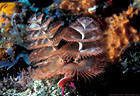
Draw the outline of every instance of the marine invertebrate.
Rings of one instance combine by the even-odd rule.
[[[13,50],[12,45],[11,43],[7,43],[6,41],[7,45],[6,44],[4,48],[1,44],[0,47],[0,60],[6,60],[6,56],[10,54],[11,56],[11,51]],[[13,53],[13,52],[12,51],[12,53]]]
[[[0,3],[0,30],[3,25],[6,29],[7,32],[10,28],[11,26],[10,20],[11,22],[10,17],[12,17],[12,16],[16,11],[17,13],[18,8],[16,7],[19,6],[19,3]]]
[[[63,77],[58,84],[62,87],[64,87],[71,83],[73,77],[80,77],[84,78],[84,80],[92,78],[97,75],[103,72],[104,72],[104,67],[108,64],[106,63],[110,61],[114,61],[118,58],[119,58],[122,53],[128,44],[132,42],[136,42],[139,41],[140,37],[136,29],[131,26],[129,22],[129,18],[131,18],[136,14],[137,16],[137,10],[132,10],[134,9],[129,7],[127,11],[124,11],[117,16],[115,13],[112,17],[109,17],[105,19],[105,20],[108,25],[106,29],[102,30],[101,25],[97,20],[93,17],[82,16],[76,19],[76,21],[72,23],[68,26],[67,27],[61,26],[65,23],[62,21],[58,21],[54,22],[52,17],[47,18],[47,20],[43,20],[43,14],[42,14],[38,16],[34,15],[29,21],[30,24],[27,30],[30,34],[27,38],[28,40],[32,40],[32,42],[29,46],[28,48],[31,49],[35,49],[30,55],[28,59],[29,59],[30,62],[37,63],[36,65],[41,67],[33,71],[31,76],[35,79],[49,78],[53,76],[60,75],[60,74],[64,75],[64,79]]]
[[[108,35],[106,39],[107,45],[107,49],[109,57],[109,59],[113,61],[119,57],[122,53],[128,44],[132,42],[136,42],[140,40],[140,36],[136,29],[132,26],[131,26],[129,22],[129,18],[132,18],[134,14],[135,15],[139,14],[138,13],[138,10],[133,10],[132,6],[131,8],[130,6],[127,11],[124,11],[117,16],[115,13],[112,17],[110,17],[106,18],[106,22],[109,24],[109,28],[106,30],[105,34],[107,34]]]
[[[32,11],[25,5],[21,5],[23,4],[19,3],[15,2],[17,3],[0,3],[1,4],[0,7],[1,5],[0,12],[0,38],[1,36],[0,41],[0,48],[5,48],[6,51],[10,45],[10,47],[15,44],[18,44],[23,46],[26,47],[25,41],[26,33],[25,31],[26,27],[26,22],[27,24],[25,17],[28,15],[25,13]]]
[[[5,49],[4,48],[0,48],[0,58],[3,58],[5,54]]]
[[[69,11],[73,13],[74,14],[82,14],[87,15],[96,14],[96,13],[98,9],[98,12],[102,10],[103,13],[103,9],[104,10],[109,7],[113,6],[113,1],[111,0],[64,0],[59,4],[59,8],[61,8],[61,9]]]
[[[84,79],[88,79],[95,75],[100,73],[103,72],[103,67],[106,63],[101,63],[102,60],[98,61],[98,55],[103,55],[105,42],[104,44],[103,41],[103,35],[99,25],[93,18],[87,17],[82,17],[78,18],[76,22],[72,23],[70,26],[65,28],[61,30],[61,27],[63,23],[62,21],[58,21],[51,24],[49,23],[52,21],[52,17],[48,18],[43,24],[42,18],[42,14],[37,17],[30,18],[31,22],[31,23],[27,29],[30,33],[30,35],[26,38],[29,40],[33,40],[34,42],[29,45],[29,49],[37,49],[31,53],[29,57],[29,61],[32,62],[41,62],[36,64],[37,65],[42,67],[32,72],[32,77],[36,79],[49,78],[56,75],[63,74],[65,75],[65,78],[71,78],[72,80],[72,77],[77,76],[77,80],[79,75],[83,77]],[[36,74],[40,74],[37,77]],[[44,28],[45,25],[45,30]],[[63,42],[65,41],[66,43]]]
[[[77,0],[65,0],[60,3],[60,8],[70,10],[72,11],[72,13],[80,14],[78,13],[86,14],[90,14],[95,12],[94,8],[93,9],[92,11],[89,11],[89,7],[90,8],[95,7],[97,0],[79,0],[81,1]]]
[[[3,51],[0,52],[0,57],[3,57],[4,53],[5,54],[7,53],[5,52],[8,48],[12,46],[12,44],[10,41],[9,43],[7,39],[10,39],[10,37],[6,35],[9,35],[8,32],[12,26],[11,23],[11,19],[14,13],[15,14],[18,10],[19,3],[0,3],[0,47]]]

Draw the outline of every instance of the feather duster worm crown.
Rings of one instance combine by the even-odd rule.
[[[29,46],[29,49],[34,49],[34,51],[30,54],[29,59],[30,62],[38,63],[36,65],[41,67],[32,72],[32,76],[34,79],[38,79],[49,78],[53,76],[62,74],[66,76],[60,81],[70,80],[69,79],[75,76],[77,76],[77,80],[79,76],[85,78],[83,79],[88,79],[94,76],[103,72],[104,72],[104,67],[106,66],[106,62],[111,61],[115,61],[116,58],[120,57],[123,51],[130,42],[136,42],[140,40],[140,37],[136,29],[135,29],[130,25],[129,20],[128,18],[132,18],[134,14],[137,14],[137,9],[135,12],[132,7],[131,9],[129,6],[128,10],[121,13],[118,16],[115,14],[111,17],[106,18],[106,23],[108,23],[108,28],[105,30],[101,30],[102,28],[100,26],[101,24],[97,22],[94,18],[88,17],[81,17],[77,18],[77,20],[68,26],[67,27],[63,27],[61,26],[65,23],[62,21],[58,21],[54,22],[52,17],[50,17],[46,20],[42,20],[43,16],[43,14],[42,14],[38,16],[34,15],[29,21],[30,25],[27,29],[30,34],[27,38],[28,40],[32,40],[32,42]],[[59,85],[63,85],[62,82],[59,82]]]
[[[103,72],[103,68],[104,64],[101,64],[99,59],[98,56],[102,54],[104,51],[104,46],[105,44],[103,38],[103,34],[101,29],[99,25],[93,18],[87,17],[81,17],[67,27],[63,28],[61,28],[64,23],[63,21],[59,21],[53,22],[53,18],[51,17],[50,17],[45,21],[42,20],[43,14],[39,15],[41,16],[34,16],[29,20],[30,24],[28,28],[27,29],[30,34],[27,38],[29,39],[27,40],[32,40],[32,43],[29,45],[29,49],[36,49],[30,54],[29,59],[30,60],[28,61],[38,63],[35,65],[42,66],[39,68],[32,72],[32,77],[36,79],[49,78],[55,75],[64,74],[66,79],[67,78],[71,78],[74,76],[81,76],[85,79],[88,79],[94,75]]]

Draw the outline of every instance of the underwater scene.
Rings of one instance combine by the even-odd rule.
[[[0,0],[0,96],[140,96],[140,26],[140,0]]]

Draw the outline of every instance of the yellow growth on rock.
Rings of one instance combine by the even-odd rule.
[[[0,59],[2,59],[4,54],[5,54],[5,49],[4,48],[0,48]]]
[[[117,16],[115,13],[112,17],[107,18],[106,21],[109,25],[109,26],[105,33],[107,36],[106,40],[107,42],[107,52],[109,56],[109,60],[110,59],[113,61],[119,57],[123,51],[127,46],[128,44],[132,42],[136,42],[140,40],[140,36],[138,34],[136,29],[130,25],[129,20],[128,18],[132,18],[134,14],[135,15],[139,14],[138,13],[138,10],[135,10],[134,12],[133,8],[129,7],[127,11],[124,11]]]
[[[2,34],[6,34],[4,33],[2,33],[1,28],[4,28],[5,29],[4,32],[8,32],[11,26],[11,20],[10,19],[15,12],[17,12],[17,5],[19,5],[19,3],[0,3],[0,37]],[[6,59],[4,57],[5,54],[8,54],[6,53],[7,47],[8,49],[11,45],[12,47],[12,43],[9,43],[3,36],[4,40],[1,40],[0,44],[0,59],[2,60]],[[1,36],[0,38],[1,39]]]
[[[8,43],[4,46],[6,46],[6,48],[2,48],[0,45],[0,60],[6,60],[6,58],[4,56],[8,55],[7,54],[6,50],[10,47],[14,45],[12,43]]]
[[[0,3],[0,29],[1,27],[6,28],[6,30],[7,32],[10,28],[11,24],[10,23],[10,17],[17,11],[17,7],[18,3]],[[4,23],[5,26],[3,26]],[[9,18],[7,18],[8,16]],[[2,17],[2,15],[3,15],[3,16]]]

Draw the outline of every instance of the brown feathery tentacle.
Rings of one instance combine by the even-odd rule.
[[[88,81],[86,79],[82,72],[78,72],[78,75],[83,78],[85,83]]]
[[[29,61],[32,62],[38,62],[42,60],[44,60],[48,58],[50,57],[48,56],[52,56],[51,55],[55,50],[54,51],[52,47],[48,47],[46,48],[38,49],[32,52],[28,58]]]
[[[63,63],[61,59],[62,58],[60,58],[57,56],[50,58],[47,62],[46,64],[44,61],[44,66],[33,71],[31,75],[33,79],[34,77],[35,80],[39,80],[45,78],[49,78],[54,75],[56,75],[56,73],[60,71],[63,65]],[[37,74],[39,75],[36,75]]]
[[[50,17],[48,19],[41,24],[42,31],[47,31],[49,27],[48,27],[51,21],[53,21],[53,19],[54,18]]]
[[[46,38],[46,32],[44,31],[38,30],[40,31],[36,30],[38,31],[33,31],[27,38],[27,40],[40,40],[41,39]]]
[[[95,74],[91,72],[86,71],[85,74],[92,79],[93,79],[93,77]]]
[[[44,14],[39,14],[41,15],[37,16],[36,21],[37,23],[41,24]]]
[[[83,58],[85,58],[89,56],[95,56],[100,54],[105,50],[99,47],[95,47],[98,45],[95,45],[96,43],[95,44],[93,43],[86,44],[84,45],[85,49],[79,51],[77,47],[77,49],[75,49],[77,45],[78,48],[78,44],[74,43],[76,44],[73,43],[69,44],[71,43],[64,45],[65,46],[61,48],[63,49],[58,50],[56,51],[63,52],[61,51],[60,50],[63,50],[64,53],[59,55],[63,57],[61,58],[67,59],[64,57],[68,57],[68,58],[72,57],[77,60]]]
[[[46,28],[49,30],[45,31],[46,29],[44,29],[44,27],[48,27],[48,25],[43,25],[43,27],[38,25],[38,24],[33,23],[33,25],[30,25],[28,29],[29,30],[35,30],[26,38],[29,40],[39,40],[45,38],[49,38],[49,39],[54,37],[54,36],[57,31],[63,24],[64,23],[60,21],[58,22],[57,22],[48,28]],[[45,24],[48,23],[46,24],[50,23],[50,20],[45,23]],[[31,27],[33,26],[36,28]],[[40,31],[35,31],[38,30]]]
[[[54,36],[58,30],[64,23],[65,22],[60,21],[58,21],[54,23],[50,25],[50,26],[47,32],[47,37],[45,38],[49,38],[49,39],[54,37]]]
[[[37,40],[29,45],[28,49],[32,50],[30,49],[36,49],[45,47],[49,47],[53,45],[51,41],[49,39],[45,38],[44,39],[38,40]]]
[[[41,14],[38,16],[37,17],[35,13],[33,16],[32,15],[30,19],[29,17],[28,23],[37,23],[41,24],[42,19],[44,15],[45,14]]]
[[[27,28],[26,30],[28,31],[32,31],[41,30],[41,26],[39,24],[35,23],[31,23]]]
[[[90,81],[90,80],[89,76],[84,72],[86,71],[81,72],[83,73],[84,77],[86,77],[86,79]]]
[[[88,34],[86,34],[90,36],[86,36],[85,35],[86,39],[82,39],[82,35],[77,32],[75,32],[75,30],[68,28],[67,28],[63,31],[66,31],[62,38],[67,41],[72,42],[93,42],[101,39],[103,37],[99,35],[94,33],[95,32],[92,32]],[[67,35],[68,34],[70,35]]]

